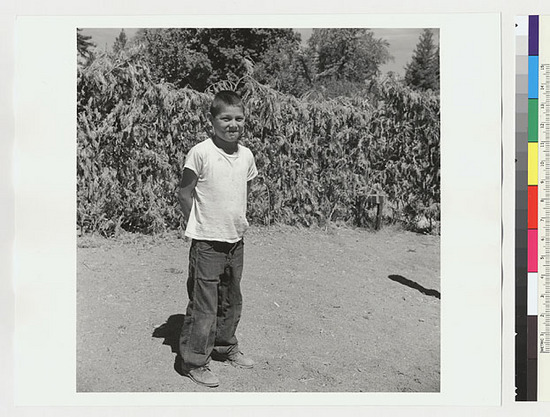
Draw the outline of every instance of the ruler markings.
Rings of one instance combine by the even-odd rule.
[[[550,171],[550,156],[548,152],[550,144],[550,46],[539,40],[550,37],[550,18],[546,16],[539,16],[536,29],[538,32],[536,50],[538,57],[537,79],[538,95],[538,126],[537,130],[539,146],[539,171],[544,172],[544,176],[539,177],[538,189],[546,198],[541,198],[538,205],[539,219],[539,250],[543,250],[545,258],[550,248],[550,225],[546,220],[550,215],[550,199],[548,195],[550,191],[550,182],[548,178]],[[550,401],[550,266],[544,259],[539,258],[538,275],[538,317],[537,321],[539,345],[537,355],[537,401]]]

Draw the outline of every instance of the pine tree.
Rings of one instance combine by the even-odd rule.
[[[117,38],[115,40],[113,47],[113,51],[116,53],[124,49],[127,43],[127,37],[123,28],[121,31]]]
[[[83,30],[77,27],[77,51],[79,55],[85,58],[90,58],[93,54],[92,49],[96,46],[91,40],[91,36],[84,35],[80,32]]]
[[[439,81],[440,77],[439,64],[439,49],[434,42],[432,29],[425,29],[420,36],[413,55],[412,60],[405,68],[405,83],[410,87],[421,90],[428,90],[439,91]]]

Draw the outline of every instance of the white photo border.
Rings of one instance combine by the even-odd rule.
[[[498,13],[475,14],[308,15],[184,16],[18,17],[16,24],[15,111],[16,140],[14,170],[16,219],[15,224],[15,362],[15,405],[50,406],[185,406],[220,405],[232,406],[307,405],[312,406],[415,405],[500,406],[501,384],[501,87],[500,18]],[[305,27],[439,28],[441,51],[441,165],[442,169],[441,304],[441,393],[76,393],[76,27],[237,27]]]

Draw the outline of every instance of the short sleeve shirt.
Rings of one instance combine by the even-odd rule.
[[[192,147],[186,158],[185,167],[194,171],[198,178],[197,184],[194,190],[193,203],[185,233],[188,237],[199,240],[212,240],[233,243],[241,240],[248,226],[246,217],[247,201],[247,182],[256,177],[258,173],[252,152],[247,148],[239,144],[237,151],[233,154],[228,154],[217,147],[210,138]]]

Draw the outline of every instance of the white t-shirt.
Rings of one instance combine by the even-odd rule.
[[[246,219],[247,197],[247,182],[256,177],[258,173],[252,152],[247,148],[239,144],[236,153],[229,155],[217,147],[211,139],[207,139],[193,147],[188,153],[184,167],[193,170],[198,178],[193,197],[193,203],[185,233],[185,235],[193,239],[221,241],[232,243],[239,241],[248,227],[248,223]]]

